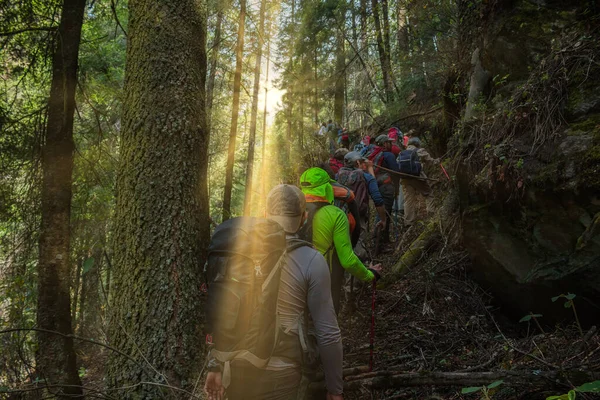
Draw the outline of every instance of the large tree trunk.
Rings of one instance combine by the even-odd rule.
[[[257,123],[258,105],[258,101],[260,82],[262,55],[262,50],[264,42],[265,29],[264,31],[265,19],[266,0],[261,0],[258,35],[256,58],[254,78],[253,95],[251,109],[251,115],[249,139],[245,191],[244,215],[249,215],[251,210],[252,190],[252,182],[254,161],[255,143]]]
[[[70,309],[70,220],[72,189],[73,151],[73,118],[75,106],[75,93],[77,81],[78,55],[85,5],[85,0],[64,0],[52,63],[53,70],[45,142],[42,152],[43,178],[41,192],[41,226],[39,244],[37,322],[38,328],[68,335],[72,333],[72,325]],[[38,350],[36,354],[37,373],[49,384],[65,385],[55,388],[56,398],[70,399],[82,396],[81,383],[77,372],[76,359],[72,338],[38,331]]]
[[[216,73],[218,62],[221,38],[221,30],[223,18],[223,9],[219,7],[215,26],[214,41],[211,49],[210,70],[206,87],[206,107],[207,111],[206,120],[207,131],[210,133],[212,126],[211,127],[212,119],[212,112],[214,97],[214,92]]]
[[[389,49],[386,49],[383,37],[380,17],[379,4],[378,0],[372,0],[372,9],[375,25],[377,46],[384,84],[384,88],[386,96],[386,103],[392,103],[394,98],[390,59]],[[385,14],[384,18],[388,16]],[[389,36],[387,40],[389,41]]]
[[[226,173],[223,202],[223,215],[222,220],[225,221],[231,217],[231,200],[233,184],[233,174],[235,158],[235,149],[237,133],[238,120],[240,96],[243,55],[245,25],[246,7],[246,0],[240,0],[240,11],[238,25],[238,32],[236,50],[236,67],[234,77],[233,94],[232,117],[229,139],[228,156],[227,160]]]
[[[343,124],[344,108],[344,97],[345,71],[345,52],[344,41],[345,11],[345,5],[341,5],[338,20],[336,36],[336,62],[335,75],[334,98],[334,119],[336,123]]]
[[[206,8],[195,0],[132,0],[129,4],[129,30],[120,162],[118,171],[114,243],[114,269],[110,307],[112,312],[109,330],[110,344],[128,355],[131,359],[114,352],[110,354],[107,370],[107,385],[112,388],[132,387],[118,392],[119,399],[181,398],[181,393],[142,383],[148,381],[191,390],[202,366],[203,351],[200,336],[202,320],[200,289],[202,264],[208,235],[208,212],[206,187],[208,135],[206,128],[205,89],[206,67]]]

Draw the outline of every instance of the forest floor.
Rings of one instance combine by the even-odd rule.
[[[380,283],[376,293],[375,343],[373,371],[383,374],[393,371],[398,373],[413,372],[423,373],[431,371],[450,372],[517,371],[538,374],[548,371],[574,370],[579,371],[598,371],[600,367],[600,337],[595,334],[595,328],[582,334],[576,324],[564,327],[539,327],[533,319],[520,323],[501,314],[492,297],[469,277],[469,256],[459,245],[448,245],[447,241],[433,247],[422,258],[418,264],[397,281]],[[544,399],[548,396],[566,393],[574,386],[552,384],[538,386],[501,384],[484,395],[481,390],[470,394],[461,394],[461,388],[468,385],[449,387],[438,386],[394,387],[383,389],[372,389],[370,379],[364,379],[364,384],[354,385],[354,389],[344,394],[347,399]],[[354,300],[346,303],[339,318],[344,342],[344,368],[369,365],[372,290],[370,285],[354,285]],[[400,241],[395,252],[382,255],[378,260],[389,270],[420,232],[408,232]],[[594,399],[600,396],[579,392],[576,399]],[[358,377],[349,376],[347,381]]]

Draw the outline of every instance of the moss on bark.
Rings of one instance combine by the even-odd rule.
[[[120,166],[118,171],[114,245],[114,278],[111,289],[111,316],[109,333],[111,344],[139,362],[135,362],[117,354],[111,354],[107,370],[109,387],[114,388],[138,384],[127,392],[119,393],[119,397],[131,399],[177,397],[181,393],[159,392],[158,386],[138,385],[142,381],[150,381],[185,388],[191,386],[202,363],[201,339],[202,309],[200,294],[203,256],[208,239],[208,216],[206,182],[207,139],[204,90],[206,70],[205,38],[206,12],[204,4],[191,0],[134,0],[129,3],[129,28]]]

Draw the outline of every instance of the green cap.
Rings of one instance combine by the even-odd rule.
[[[308,194],[325,198],[330,203],[332,203],[334,199],[334,194],[329,175],[325,170],[317,167],[313,167],[306,170],[300,177],[300,188],[305,195]]]

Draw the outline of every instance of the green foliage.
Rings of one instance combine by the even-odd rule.
[[[546,400],[576,400],[576,392],[583,393],[600,393],[600,381],[592,381],[594,382],[589,382],[582,385],[572,390],[565,394],[559,395],[555,395],[547,397]]]
[[[519,322],[527,322],[531,320],[533,318],[539,318],[543,316],[542,314],[528,314],[520,319]]]
[[[490,399],[490,393],[489,391],[498,387],[505,382],[502,380],[497,380],[485,386],[470,387],[466,387],[461,389],[461,394],[469,394],[479,392],[481,392],[484,398],[486,399]]]

